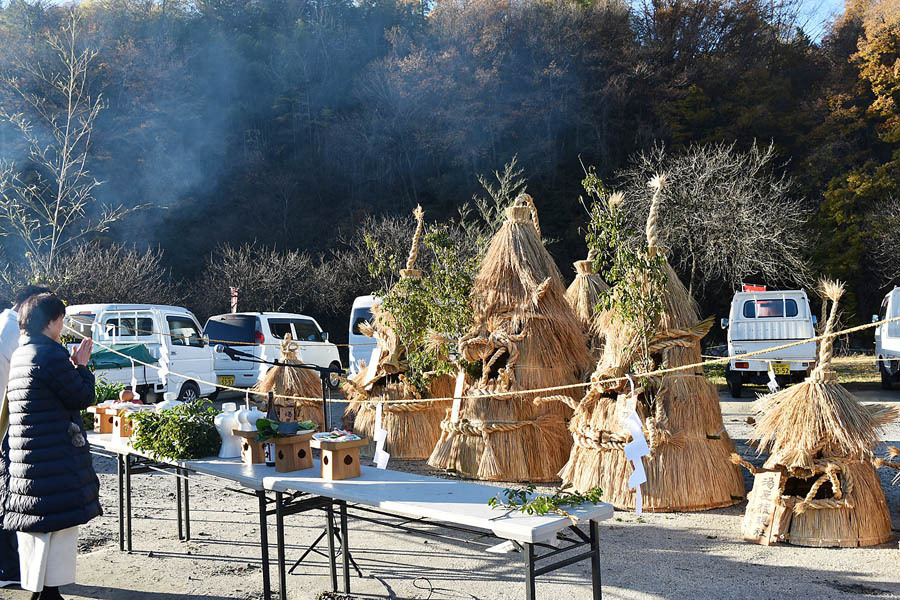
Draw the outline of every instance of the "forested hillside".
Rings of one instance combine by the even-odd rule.
[[[456,230],[488,227],[492,197],[478,180],[500,187],[493,172],[514,161],[538,207],[550,250],[565,276],[572,277],[571,261],[584,258],[587,212],[579,200],[586,168],[593,167],[606,188],[641,195],[640,169],[678,170],[684,181],[705,181],[704,196],[689,186],[673,197],[670,215],[685,211],[719,228],[698,238],[703,254],[683,235],[669,244],[674,262],[708,313],[722,312],[740,279],[787,285],[822,274],[849,281],[848,322],[866,321],[900,273],[900,203],[900,68],[900,19],[897,0],[853,1],[817,42],[804,33],[792,0],[662,0],[629,4],[611,0],[170,0],[83,0],[73,8],[32,0],[9,0],[0,8],[0,201],[4,271],[7,287],[29,278],[50,279],[69,299],[184,302],[201,316],[228,309],[227,285],[241,286],[241,309],[296,309],[322,318],[340,340],[352,296],[379,288],[367,267],[373,248],[408,248],[412,208],[421,203],[429,222],[454,220]],[[708,259],[717,253],[761,251],[728,236],[734,209],[706,203],[738,193],[724,180],[689,179],[735,157],[759,168],[722,170],[747,179],[741,206],[761,233],[789,224],[775,239],[796,232],[796,264],[773,253],[765,268],[750,261],[721,270]],[[44,234],[53,219],[53,201],[42,226],[29,226],[22,202],[58,198],[61,191],[84,204],[72,214],[69,232],[34,245],[24,237]],[[50,123],[65,127],[68,113],[72,128],[90,118],[91,131],[76,141],[85,157],[62,176],[52,168],[59,139]],[[85,60],[81,112],[65,111],[73,90],[56,85],[72,73],[61,55]],[[460,224],[459,208],[468,202],[470,210]],[[472,195],[485,199],[479,212]]]

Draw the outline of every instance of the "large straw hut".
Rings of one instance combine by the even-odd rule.
[[[838,314],[838,302],[844,287],[837,282],[823,282],[822,287],[831,304],[816,367],[804,382],[761,398],[756,403],[757,420],[751,439],[757,442],[760,452],[768,450],[769,456],[762,469],[757,469],[735,456],[734,460],[750,469],[756,477],[742,528],[745,539],[765,544],[781,541],[804,546],[866,546],[884,543],[892,538],[890,513],[875,466],[881,463],[873,454],[879,429],[897,417],[897,410],[880,406],[865,406],[839,383],[831,366],[835,326]]]
[[[576,274],[575,278],[566,291],[565,297],[582,327],[583,332],[587,336],[592,353],[598,356],[602,347],[602,331],[599,325],[597,307],[601,297],[610,288],[597,272],[594,264],[593,257],[589,254],[587,259],[574,262],[573,264]]]
[[[269,369],[253,390],[264,393],[272,392],[276,395],[274,401],[276,408],[294,408],[293,418],[298,421],[312,421],[316,423],[320,431],[324,428],[324,418],[321,397],[321,379],[314,370],[281,365],[277,365]],[[291,334],[287,333],[281,343],[281,361],[284,365],[303,364],[296,354],[300,344],[292,340]],[[286,398],[281,396],[291,396],[294,398]]]
[[[636,501],[635,490],[630,487],[629,478],[634,470],[624,453],[624,446],[632,440],[622,423],[622,414],[635,408],[651,453],[642,458],[647,480],[641,487],[643,510],[654,512],[703,510],[735,504],[745,497],[745,489],[741,475],[729,459],[735,448],[724,427],[716,388],[707,381],[699,367],[648,378],[647,387],[640,386],[641,378],[635,373],[635,391],[624,376],[636,370],[655,370],[698,364],[702,361],[700,339],[709,331],[711,320],[700,322],[697,306],[668,262],[664,262],[665,282],[660,292],[662,309],[656,331],[649,344],[652,364],[639,366],[639,336],[626,321],[612,311],[604,311],[598,319],[605,334],[603,353],[591,378],[590,388],[576,408],[570,427],[574,442],[569,460],[560,473],[564,482],[581,491],[601,486],[604,500],[619,509],[634,510]],[[659,251],[657,216],[664,177],[657,177],[650,183],[655,189],[647,224],[648,251],[655,257]],[[646,283],[645,274],[636,272],[633,276]]]
[[[481,364],[481,378],[466,387],[462,398],[441,423],[442,435],[429,460],[429,465],[478,479],[506,481],[557,481],[559,467],[564,463],[572,440],[565,429],[574,399],[582,394],[580,388],[536,393],[526,391],[581,383],[592,361],[582,329],[565,299],[565,290],[555,263],[541,242],[537,214],[530,196],[522,195],[506,211],[506,220],[491,241],[473,286],[472,297],[474,324],[458,344],[461,356],[469,362]]]
[[[353,420],[353,431],[371,441],[364,453],[373,454],[375,445],[374,438],[377,404],[382,404],[382,428],[388,431],[384,448],[393,458],[423,460],[428,458],[440,434],[440,423],[450,401],[432,401],[391,403],[386,401],[419,398],[420,394],[414,386],[408,384],[404,375],[408,368],[403,348],[392,324],[392,316],[378,303],[372,308],[373,320],[365,329],[377,342],[376,359],[372,365],[366,365],[342,387],[350,402],[345,412],[345,418]],[[401,272],[401,279],[420,279],[423,273],[415,267],[419,245],[424,229],[424,212],[418,206],[414,212],[417,224],[406,266]],[[429,396],[448,398],[452,393],[452,380],[448,375],[431,378],[429,385]]]

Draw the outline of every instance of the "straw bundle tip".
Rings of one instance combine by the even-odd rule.
[[[900,448],[892,446],[888,446],[887,451],[887,456],[890,458],[894,458],[900,455]]]
[[[624,202],[625,197],[623,192],[618,191],[611,194],[608,198],[608,205],[611,211],[616,211]]]
[[[655,174],[653,178],[648,182],[648,186],[656,190],[660,189],[666,185],[667,175],[664,173],[660,174]]]
[[[833,302],[837,302],[841,297],[845,291],[845,287],[843,283],[837,280],[832,280],[823,278],[819,283],[819,290],[822,297],[830,299]]]

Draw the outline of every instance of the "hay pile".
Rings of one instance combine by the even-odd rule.
[[[642,458],[648,481],[642,485],[643,510],[654,512],[703,510],[735,504],[744,498],[745,489],[739,470],[729,460],[735,448],[724,428],[716,389],[697,368],[650,379],[648,389],[636,387],[636,411],[641,421],[651,454]],[[574,442],[569,460],[560,473],[564,482],[583,492],[600,485],[605,500],[620,509],[634,510],[635,494],[627,482],[634,468],[624,455],[624,446],[632,439],[620,422],[623,414],[633,402],[628,381],[610,381],[638,369],[640,351],[637,333],[611,310],[600,314],[599,325],[605,333],[605,342],[601,358],[591,378],[591,386],[577,407],[570,426]],[[667,261],[663,266],[667,280],[661,292],[662,310],[656,333],[649,345],[652,363],[643,367],[650,370],[694,364],[702,361],[700,341],[712,325],[711,319],[699,323],[697,306]],[[657,215],[664,178],[660,176],[650,183],[655,190],[647,225],[648,250],[654,257],[658,251]],[[647,282],[645,274],[634,273],[634,277]]]
[[[576,272],[576,277],[566,291],[565,297],[582,326],[583,331],[588,338],[591,351],[594,355],[599,357],[603,341],[602,330],[599,325],[597,307],[601,295],[608,291],[609,287],[597,273],[591,256],[586,260],[576,261],[573,265]]]
[[[897,409],[880,406],[865,406],[838,382],[831,368],[833,336],[838,315],[838,301],[844,291],[841,283],[824,281],[821,285],[824,297],[830,299],[831,305],[816,367],[804,382],[759,399],[756,406],[757,420],[751,439],[757,441],[761,452],[766,449],[770,454],[762,469],[756,469],[734,456],[735,461],[748,467],[757,476],[750,500],[755,510],[745,514],[743,526],[745,538],[764,543],[779,541],[806,546],[865,546],[883,543],[891,539],[891,521],[883,490],[874,467],[882,463],[873,454],[880,428],[898,417]],[[777,486],[764,507],[754,495],[764,493],[758,483],[763,478],[769,488]],[[769,522],[759,518],[760,510],[766,510]]]
[[[276,395],[275,402],[275,407],[294,407],[294,418],[298,421],[310,420],[316,423],[320,432],[324,427],[324,418],[321,399],[321,380],[318,374],[313,370],[279,365],[269,369],[263,378],[254,386],[253,390],[265,393],[272,392]],[[286,334],[281,343],[281,362],[288,364],[303,364],[296,355],[299,345],[293,341],[290,334]],[[296,399],[278,398],[279,395],[303,397],[303,399]]]
[[[472,298],[474,321],[472,329],[459,342],[460,353],[468,362],[481,362],[482,377],[465,389],[464,395],[477,397],[461,400],[457,419],[450,410],[441,424],[442,434],[429,460],[429,465],[485,480],[512,481],[555,481],[560,467],[565,461],[571,442],[565,424],[580,389],[547,393],[543,399],[524,393],[492,398],[488,394],[566,385],[582,381],[592,362],[585,337],[565,298],[565,291],[555,264],[541,242],[536,212],[530,197],[522,194],[506,212],[506,221],[492,239],[473,287]]]
[[[364,365],[358,374],[343,385],[343,391],[350,402],[345,412],[345,420],[353,419],[353,431],[371,441],[361,452],[372,456],[376,447],[373,438],[377,405],[385,401],[421,397],[414,386],[408,384],[404,376],[408,368],[402,345],[393,327],[391,314],[377,304],[372,308],[373,320],[366,333],[376,340],[378,357],[372,370]],[[421,460],[428,458],[440,434],[440,422],[450,402],[384,403],[382,407],[382,426],[388,433],[384,448],[393,458]],[[423,273],[415,268],[419,245],[424,229],[424,213],[419,205],[414,212],[417,226],[405,269],[401,270],[401,278],[420,279]],[[432,378],[429,387],[429,397],[448,397],[452,395],[452,380],[448,375]]]

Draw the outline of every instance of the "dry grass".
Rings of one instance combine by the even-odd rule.
[[[597,319],[598,314],[596,309],[601,295],[610,288],[595,271],[591,260],[580,260],[573,264],[577,275],[566,291],[565,297],[582,326],[584,333],[589,339],[592,350],[599,352],[602,340],[602,332]]]
[[[277,395],[306,397],[312,400],[296,400],[281,398],[276,398],[275,402],[276,406],[295,407],[294,418],[299,421],[309,420],[316,423],[320,431],[324,428],[324,416],[321,403],[314,399],[321,395],[321,383],[318,374],[312,370],[287,366],[275,366],[267,371],[266,375],[254,386],[254,390],[265,393],[272,392]],[[291,340],[291,335],[287,334],[281,345],[281,361],[287,364],[304,364],[297,357],[296,352],[298,345]]]

